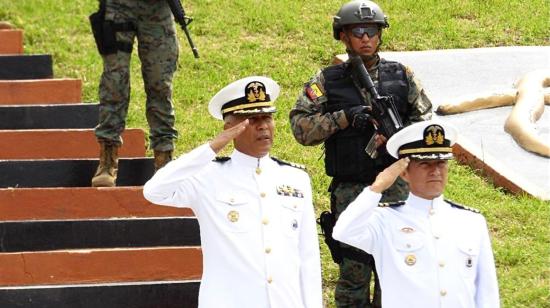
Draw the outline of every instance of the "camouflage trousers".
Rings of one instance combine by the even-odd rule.
[[[150,147],[155,150],[162,151],[172,150],[174,141],[177,136],[177,132],[174,127],[175,117],[172,101],[172,79],[176,69],[179,50],[172,14],[166,1],[158,0],[106,0],[106,7],[105,20],[121,24],[130,23],[134,26],[135,30],[116,31],[116,42],[132,46],[137,36],[138,46],[138,54],[141,64],[141,69],[146,96],[146,117],[150,130]],[[121,134],[125,127],[130,97],[130,67],[131,53],[118,50],[115,54],[103,55],[103,70],[99,87],[99,122],[95,129],[95,134],[99,141],[117,144],[122,144]]]
[[[355,257],[346,257],[344,252],[342,261],[339,265],[340,275],[336,285],[335,294],[336,307],[362,308],[367,307],[381,307],[381,292],[375,269],[373,257],[363,251],[342,243],[339,243],[344,250],[353,250]],[[369,184],[363,183],[351,183],[344,182],[331,186],[331,209],[337,218],[347,207]],[[399,177],[395,184],[383,193],[382,202],[392,202],[401,200],[405,200],[408,194],[408,185]],[[370,283],[373,278],[375,284],[371,301]],[[361,256],[361,260],[357,260],[357,256]]]

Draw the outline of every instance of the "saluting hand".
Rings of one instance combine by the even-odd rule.
[[[407,167],[409,163],[410,159],[408,157],[400,159],[385,169],[380,173],[378,175],[373,183],[370,188],[374,192],[381,193],[390,187],[394,183],[397,178]]]
[[[210,146],[215,153],[217,153],[223,149],[224,147],[245,130],[249,123],[249,119],[245,119],[245,120],[227,128],[216,136],[213,140],[209,142]]]

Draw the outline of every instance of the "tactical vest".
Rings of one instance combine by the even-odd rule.
[[[345,129],[337,132],[325,141],[325,167],[326,173],[337,181],[372,183],[378,173],[396,160],[386,152],[385,148],[378,148],[379,154],[375,160],[371,159],[365,151],[367,145],[374,132],[374,127],[364,132],[350,126]],[[324,86],[327,99],[325,107],[326,112],[333,112],[359,105],[366,105],[360,91],[353,81],[351,65],[344,63],[324,68],[323,73],[325,81]],[[387,61],[382,59],[379,66],[377,90],[381,96],[393,95],[395,104],[404,123],[408,122],[409,107],[408,100],[408,82],[404,66],[397,62]]]

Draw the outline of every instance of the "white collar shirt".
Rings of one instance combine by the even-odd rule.
[[[340,216],[333,233],[335,239],[359,248],[373,255],[382,290],[382,306],[386,308],[424,308],[428,307],[455,308],[499,308],[499,295],[494,260],[485,219],[481,214],[453,207],[440,196],[432,200],[426,200],[410,194],[404,205],[393,207],[377,207],[382,195],[372,192],[368,186],[348,207]]]
[[[320,260],[318,241],[309,176],[304,171],[294,167],[280,164],[269,157],[255,158],[235,150],[228,161],[214,162],[215,154],[206,143],[160,169],[144,187],[144,197],[155,204],[192,208],[199,222],[203,257],[203,273],[199,295],[199,308],[233,307],[238,308],[255,308],[262,307],[279,308],[322,307],[322,294]]]

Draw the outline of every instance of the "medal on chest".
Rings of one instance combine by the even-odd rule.
[[[239,219],[239,212],[234,210],[232,210],[228,212],[227,217],[229,221],[234,223],[238,221]]]

